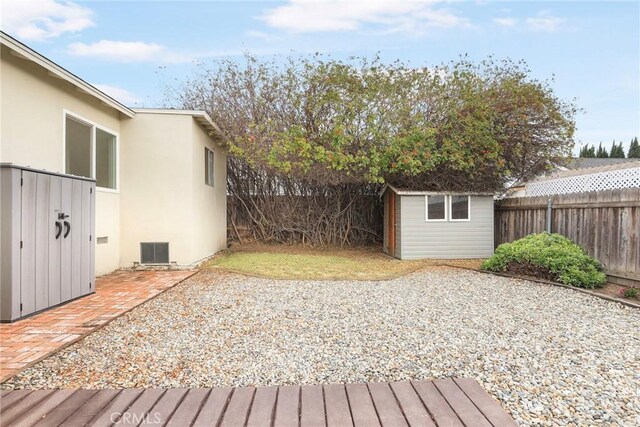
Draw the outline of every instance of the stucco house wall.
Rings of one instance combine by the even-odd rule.
[[[190,115],[177,113],[137,111],[135,118],[122,122],[122,138],[128,142],[122,146],[121,181],[121,266],[131,266],[140,260],[140,242],[169,242],[169,261],[182,265],[189,265],[226,247],[226,158],[223,150],[216,145],[202,126]],[[211,187],[205,183],[205,146],[216,151],[216,187]]]
[[[6,34],[1,33],[0,90],[0,161],[65,174],[65,114],[70,115],[116,136],[116,189],[96,188],[96,207],[95,264],[97,275],[105,274],[121,267],[131,267],[140,260],[140,242],[169,242],[169,259],[180,265],[190,265],[226,247],[226,154],[215,142],[211,135],[220,132],[205,112],[197,111],[151,110],[133,110],[123,105]],[[210,186],[205,183],[205,146],[215,151],[215,186]]]
[[[104,105],[94,97],[78,91],[73,85],[48,73],[45,69],[28,60],[11,53],[9,48],[2,44],[0,67],[1,102],[0,161],[61,173],[65,173],[64,138],[64,115],[65,111],[118,133],[120,132],[121,115],[118,111]],[[104,274],[119,267],[119,243],[120,227],[119,220],[120,200],[119,193],[96,188],[96,236],[108,237],[108,243],[96,246],[96,274]]]

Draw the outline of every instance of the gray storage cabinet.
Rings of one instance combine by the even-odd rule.
[[[87,178],[57,174],[9,164],[0,164],[0,318],[2,322],[10,322],[85,295],[95,292],[95,181]]]

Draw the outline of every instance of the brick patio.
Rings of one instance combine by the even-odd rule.
[[[196,271],[119,271],[97,278],[95,293],[17,322],[0,325],[0,382],[3,382],[23,369],[43,359],[87,335],[116,318],[172,287],[194,274]]]

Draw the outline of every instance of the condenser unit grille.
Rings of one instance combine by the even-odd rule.
[[[145,242],[140,244],[141,248],[141,264],[169,264],[169,242]]]

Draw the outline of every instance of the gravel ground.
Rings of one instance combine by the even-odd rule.
[[[205,271],[8,381],[1,388],[62,388],[167,387],[226,386],[379,381],[459,376],[474,377],[523,425],[640,425],[640,311],[563,288],[461,270],[443,268],[424,271],[390,281],[370,282],[346,282],[279,281]]]

